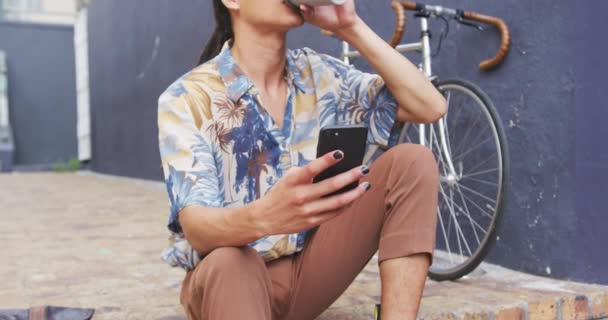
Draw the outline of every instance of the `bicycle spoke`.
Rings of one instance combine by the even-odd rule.
[[[479,162],[473,167],[469,169],[471,171],[476,170],[481,167],[485,164],[490,160],[494,159],[495,154],[491,154],[484,160]]]
[[[475,172],[460,176],[462,177],[460,178],[469,178],[473,176],[476,176],[492,172],[497,171],[500,169],[498,168],[491,168],[493,169],[482,170],[484,171]]]
[[[457,220],[455,211],[453,207],[453,193],[450,189],[449,201],[448,201],[450,208],[450,213],[451,219],[454,223],[454,229],[456,234],[456,238],[458,246],[459,252],[459,256],[463,256],[462,246],[459,235],[459,225]]]
[[[440,168],[443,172],[443,175],[446,176],[449,174],[447,170],[448,166],[445,162],[445,158],[448,155],[444,155],[440,146],[437,138],[434,139],[435,143],[435,147],[437,148],[437,152],[436,159],[438,163]],[[434,129],[433,128],[432,134],[436,136]]]
[[[491,186],[498,187],[498,185],[497,183],[485,180],[478,179],[469,177],[466,177],[467,180],[471,180],[479,183]],[[463,178],[465,178],[464,175]]]
[[[462,230],[456,218],[456,215],[453,208],[449,206],[450,212],[451,217],[454,222],[455,225],[456,237],[458,241],[460,256],[465,256],[463,254],[461,245],[460,240],[462,237],[462,241],[470,255],[472,255],[470,248]],[[442,187],[440,186],[441,193],[443,194],[445,200],[447,197]],[[453,204],[453,200],[448,203]],[[460,237],[458,236],[460,233]]]
[[[463,242],[464,246],[468,253],[468,256],[472,256],[472,252],[464,234],[464,233],[458,222],[459,221],[454,220],[455,224],[455,228],[457,236],[457,239],[459,239],[459,246],[460,256],[463,257],[463,261],[467,259],[464,259],[465,255],[463,252],[460,239],[462,239],[462,244]],[[455,215],[453,218],[456,219]],[[459,235],[461,236],[459,238],[458,234]]]
[[[480,116],[482,115],[478,114],[473,123],[467,123],[468,128],[467,129],[464,136],[463,137],[460,141],[461,141],[460,145],[467,145],[467,142],[466,142],[470,133],[471,133],[472,129],[479,120],[482,117]],[[463,148],[458,148],[457,151],[459,151]]]
[[[468,191],[491,202],[495,205],[496,204],[496,200],[494,200],[466,186],[462,184],[460,184],[460,188],[461,186],[463,189]]]
[[[472,145],[470,146],[477,145],[477,144],[479,140],[482,140],[485,134],[484,132],[487,130],[484,130],[490,126],[486,124],[486,125],[481,128],[476,128],[477,135],[473,138],[469,140],[470,141],[465,143],[468,145]],[[477,119],[477,120],[481,120],[482,117],[481,114],[480,115]],[[494,137],[491,134],[489,138],[491,139]],[[481,143],[485,143],[485,139],[484,141]]]
[[[477,149],[484,144],[488,142],[493,140],[493,138],[494,137],[490,136],[480,143],[476,145],[472,148],[467,151],[457,155],[458,156],[454,156],[454,161],[456,161],[462,158],[473,151]]]
[[[444,238],[446,246],[446,248],[450,253],[450,246],[446,232],[443,220],[439,206],[438,205],[437,210],[438,217]],[[451,260],[450,263],[453,263],[453,260]]]
[[[460,208],[459,209],[461,213],[468,217],[470,224],[471,222],[472,229],[478,244],[479,246],[481,243],[475,227],[476,224],[478,226],[483,230],[471,216],[469,213],[469,210],[467,205],[466,202],[463,197],[462,193],[457,187],[457,190],[461,198],[461,200],[465,210],[459,206],[455,203],[455,205]]]
[[[462,107],[462,101],[459,103],[461,104],[453,105],[450,101],[448,105],[448,110],[451,110],[449,114],[453,114],[453,112],[457,111],[459,112],[456,112],[457,117],[451,118],[451,120],[449,120],[455,124],[458,124],[457,118],[459,120],[464,112],[462,111],[466,109]],[[454,139],[455,132],[454,134],[452,131],[452,138],[450,138],[450,141],[459,141],[460,143],[456,146],[455,147],[450,149],[450,152],[461,149],[461,147],[464,143],[464,139]],[[446,122],[447,124],[448,120],[446,117]],[[450,98],[451,96],[451,91],[450,93]]]
[[[453,215],[453,209],[447,195],[446,196],[445,192],[440,184],[440,189],[442,196],[444,200],[444,204],[447,209],[448,213],[448,226],[446,236],[448,240],[445,241],[449,241],[452,227]],[[458,243],[457,242],[460,253],[462,251],[459,241]],[[448,246],[448,252],[451,253],[453,252],[451,250]],[[450,263],[454,263],[453,259]],[[458,235],[457,237],[457,241],[458,239]]]
[[[493,215],[487,212],[482,208],[474,201],[469,197],[463,193],[461,192],[463,191],[458,190],[466,200],[476,207],[476,208],[480,210],[481,213],[485,215],[489,218],[492,219],[493,217]],[[489,209],[491,210],[492,213],[493,211],[493,209]]]
[[[454,204],[459,210],[459,212],[466,216],[470,221],[473,227],[474,226],[475,226],[481,231],[485,234],[488,232],[474,219],[472,217],[469,213],[465,211],[462,207],[455,203]],[[472,228],[474,231],[476,233],[475,228]],[[477,238],[479,244],[479,239],[477,236]]]
[[[457,207],[458,211],[464,215],[468,218],[473,228],[472,228],[475,234],[475,235],[479,245],[481,241],[475,229],[476,226],[484,235],[488,232],[469,214],[469,210],[464,199],[467,196],[457,189],[461,197],[461,200],[465,208],[462,207],[455,202],[452,202],[453,205]],[[474,205],[483,213],[487,215],[491,218],[492,216],[488,214],[475,203],[471,203]],[[469,201],[471,201],[470,198]]]

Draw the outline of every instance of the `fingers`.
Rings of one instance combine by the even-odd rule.
[[[302,3],[299,7],[302,15],[305,20],[308,21],[314,17],[314,12],[315,12],[314,8],[308,6],[303,4]]]
[[[309,224],[308,228],[312,228],[320,225],[340,215],[342,213],[339,211],[333,211],[314,216],[308,219]]]
[[[343,173],[308,186],[306,193],[310,198],[309,199],[313,200],[334,192],[339,190],[348,185],[354,182],[358,181],[369,173],[369,168],[366,166],[360,166]]]
[[[337,150],[326,154],[321,157],[314,160],[309,163],[308,164],[289,173],[288,181],[294,184],[303,183],[310,183],[313,179],[316,176],[322,172],[326,169],[332,166],[342,160],[344,157],[343,151]]]
[[[318,200],[309,202],[303,206],[303,211],[311,217],[312,223],[317,217],[322,216],[320,213],[325,213],[338,210],[350,204],[359,198],[371,188],[369,181],[361,184],[356,188],[347,192]]]

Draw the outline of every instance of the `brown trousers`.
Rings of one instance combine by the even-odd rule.
[[[429,150],[418,145],[402,144],[388,150],[372,164],[369,175],[363,179],[369,181],[372,187],[366,194],[343,210],[342,214],[317,228],[309,234],[303,251],[298,253],[265,263],[252,247],[230,247],[218,248],[207,255],[194,270],[187,273],[182,285],[181,302],[190,320],[278,319],[301,320],[314,319],[330,306],[349,286],[375,253],[379,249],[379,263],[388,259],[403,257],[419,253],[427,253],[432,257],[435,241],[438,186],[438,169],[433,155]]]

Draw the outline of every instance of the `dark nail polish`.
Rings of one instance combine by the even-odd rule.
[[[340,151],[335,151],[333,155],[334,159],[339,160],[343,158],[343,153]]]
[[[365,190],[368,191],[371,189],[371,184],[369,183],[367,183],[365,187]]]
[[[370,171],[368,167],[367,166],[363,166],[361,169],[361,172],[365,175],[367,175]]]

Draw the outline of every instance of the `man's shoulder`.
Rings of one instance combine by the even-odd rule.
[[[158,102],[158,112],[177,114],[187,118],[194,117],[193,120],[199,129],[203,123],[203,117],[194,115],[204,115],[204,119],[211,119],[213,116],[212,108],[213,100],[218,96],[226,92],[226,88],[215,63],[211,61],[196,67],[180,77],[171,84],[160,96]]]

